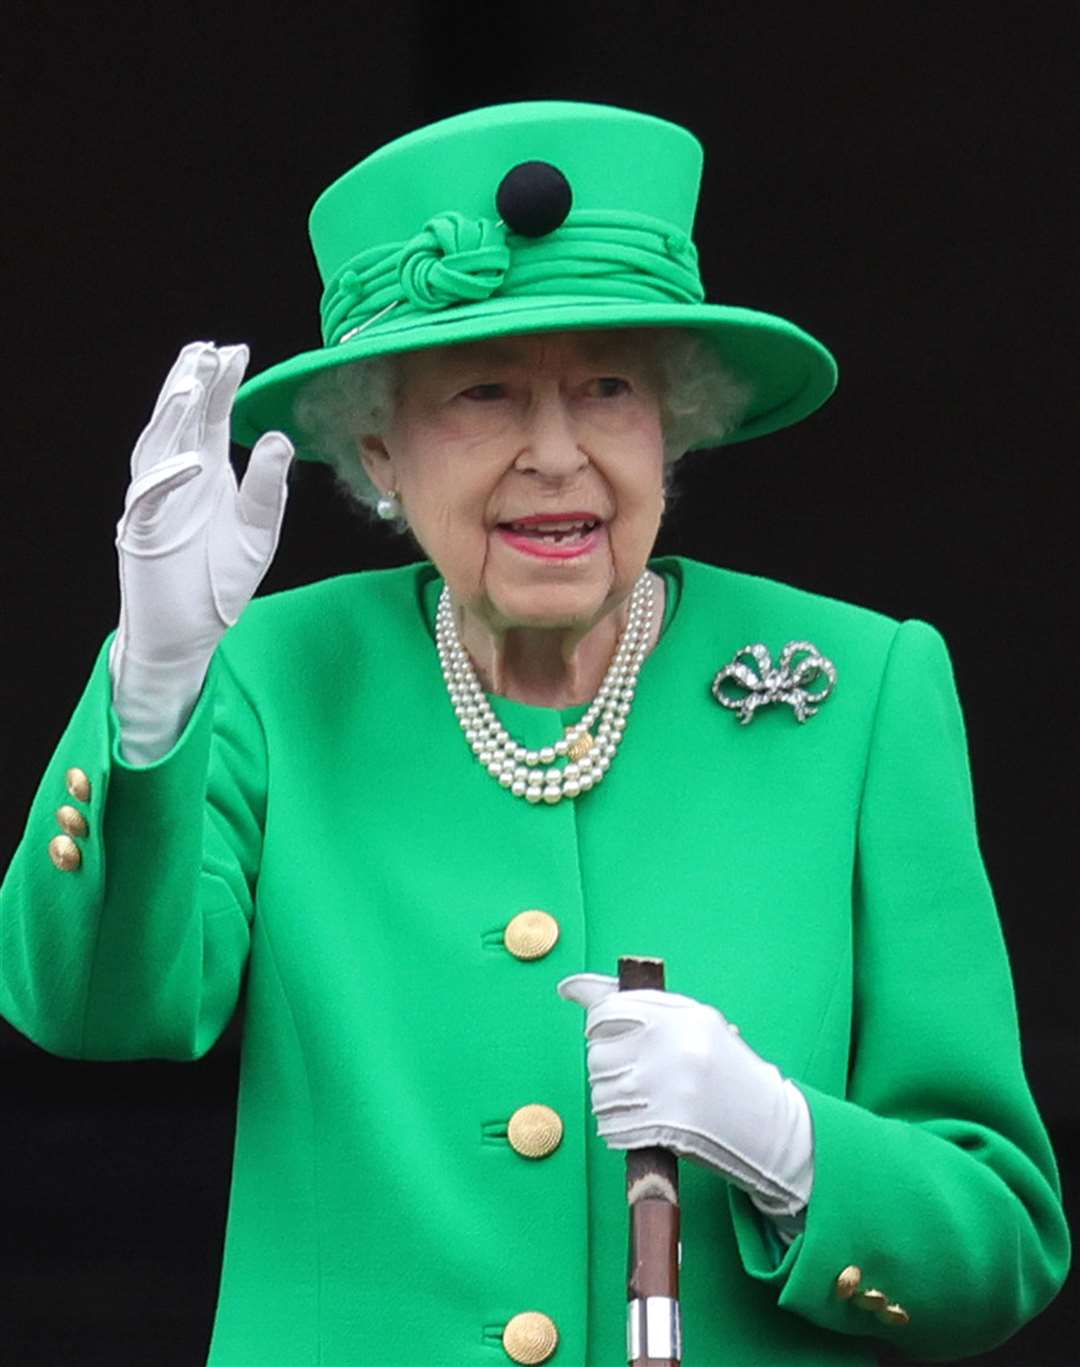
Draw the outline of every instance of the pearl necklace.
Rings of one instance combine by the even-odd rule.
[[[452,705],[469,746],[491,776],[514,796],[533,803],[557,804],[563,797],[575,798],[597,785],[609,768],[623,736],[635,692],[636,682],[650,642],[655,603],[652,576],[645,570],[632,590],[628,621],[598,692],[581,720],[566,727],[563,738],[535,751],[519,744],[503,727],[489,705],[469,656],[460,642],[448,589],[444,586],[439,600],[436,623],[437,651]],[[561,769],[556,763],[559,758],[568,760]],[[590,731],[599,718],[595,737]]]

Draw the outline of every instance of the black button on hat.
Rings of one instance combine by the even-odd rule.
[[[564,222],[572,206],[572,190],[567,178],[556,166],[543,161],[527,161],[514,166],[503,178],[496,193],[496,206],[503,223],[513,232],[526,237],[536,238],[552,232]]]

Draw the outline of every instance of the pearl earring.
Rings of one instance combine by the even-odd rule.
[[[401,518],[403,510],[399,495],[396,490],[392,490],[378,498],[376,505],[376,511],[379,518],[388,521]]]

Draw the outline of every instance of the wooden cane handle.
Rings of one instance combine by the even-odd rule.
[[[634,1149],[627,1152],[628,1199],[637,1186],[639,1179],[654,1175],[666,1183],[671,1193],[669,1199],[676,1204],[678,1199],[678,1170],[676,1157],[671,1151],[660,1147]],[[665,990],[665,968],[663,959],[620,956],[618,977],[620,990],[647,989]]]
[[[678,1315],[680,1245],[677,1159],[674,1153],[662,1147],[650,1147],[627,1151],[627,1197],[629,1205],[629,1247],[627,1299],[631,1306],[651,1298],[663,1298],[672,1302]],[[628,956],[619,958],[619,990],[646,988],[663,990],[665,986],[664,963],[662,959]],[[679,1367],[680,1356],[652,1357],[640,1355],[629,1359],[632,1367]]]
[[[636,956],[622,956],[618,962],[619,990],[648,989],[665,990],[665,966],[664,959]]]

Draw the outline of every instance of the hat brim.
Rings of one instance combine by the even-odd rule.
[[[320,460],[320,453],[306,448],[294,416],[294,403],[302,385],[319,372],[365,358],[516,334],[561,330],[636,327],[681,327],[701,332],[715,348],[723,364],[750,389],[749,404],[738,427],[722,437],[701,439],[694,447],[728,445],[762,436],[803,419],[824,403],[836,386],[837,370],[833,357],[821,343],[791,322],[764,312],[724,305],[650,304],[572,296],[499,297],[420,315],[411,311],[396,319],[393,311],[346,343],[301,353],[256,375],[239,388],[233,409],[232,432],[235,441],[250,447],[265,430],[283,430],[296,445],[298,458]]]

